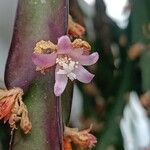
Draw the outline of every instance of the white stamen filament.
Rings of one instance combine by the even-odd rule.
[[[56,63],[60,65],[61,67],[62,68],[58,70],[57,74],[66,74],[67,77],[72,81],[77,78],[76,77],[75,73],[73,73],[74,69],[77,68],[78,68],[78,66],[79,62],[75,61],[74,61],[69,57],[65,56],[65,57],[58,58],[56,59]]]

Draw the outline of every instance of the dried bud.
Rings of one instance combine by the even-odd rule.
[[[74,37],[81,37],[85,32],[85,28],[79,24],[73,21],[72,17],[69,15],[68,28],[68,34]]]
[[[70,139],[71,141],[80,146],[86,148],[90,148],[94,147],[97,142],[96,137],[89,133],[91,131],[91,127],[88,129],[82,131],[78,131],[78,130],[77,128],[73,128],[65,127],[64,135],[65,137]]]
[[[15,114],[11,114],[9,118],[9,123],[11,128],[16,129],[17,129],[16,125],[16,121],[17,123],[20,119],[20,117],[19,117]]]

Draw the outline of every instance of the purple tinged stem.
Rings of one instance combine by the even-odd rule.
[[[26,94],[24,99],[29,110],[29,115],[33,124],[33,128],[31,134],[24,136],[18,129],[15,135],[14,142],[12,149],[15,150],[24,150],[28,149],[33,150],[59,150],[63,149],[63,131],[61,108],[61,98],[55,96],[53,92],[54,82],[54,68],[51,69],[48,74],[42,75],[35,71],[35,66],[31,60],[31,56],[33,52],[33,49],[36,43],[41,40],[50,40],[55,43],[59,37],[67,33],[68,15],[68,0],[44,0],[46,1],[38,0],[19,0],[13,37],[9,55],[6,66],[5,75],[5,83],[8,89],[15,87],[19,87],[23,89]],[[71,98],[70,94],[68,98],[67,96],[68,102]]]

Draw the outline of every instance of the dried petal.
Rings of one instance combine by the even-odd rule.
[[[32,128],[31,122],[29,120],[28,113],[25,109],[22,114],[21,121],[20,122],[20,126],[21,128],[24,132],[26,134],[30,133]]]
[[[72,147],[71,142],[69,138],[64,138],[64,150],[72,150]]]
[[[23,93],[21,89],[17,88],[13,88],[15,89],[7,90],[0,90],[0,119],[4,119],[6,121],[8,117],[11,113],[11,111],[14,105],[17,98],[17,96],[20,92],[21,94]]]

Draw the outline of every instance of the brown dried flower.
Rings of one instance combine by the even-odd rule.
[[[71,139],[69,140],[76,144],[82,147],[86,148],[90,148],[94,147],[97,142],[96,137],[89,133],[91,130],[92,126],[88,129],[80,131],[76,128],[73,128],[65,127],[64,133],[64,137],[67,138]]]
[[[71,142],[69,138],[64,138],[63,142],[64,140],[64,150],[72,150],[72,147]]]
[[[144,48],[144,45],[141,43],[137,43],[133,45],[132,45],[129,50],[128,53],[129,58],[133,60],[137,58],[139,56],[140,56],[141,53]]]
[[[72,17],[69,15],[68,28],[68,34],[74,37],[81,37],[85,32],[85,28],[79,24],[73,21]]]
[[[28,112],[26,107],[22,100],[23,92],[23,90],[19,88],[13,88],[15,89],[7,90],[0,90],[0,119],[4,119],[4,123],[8,122],[13,131],[13,129],[16,129],[16,123],[20,121],[20,126],[24,132],[26,134],[30,132],[32,127],[28,117]]]

